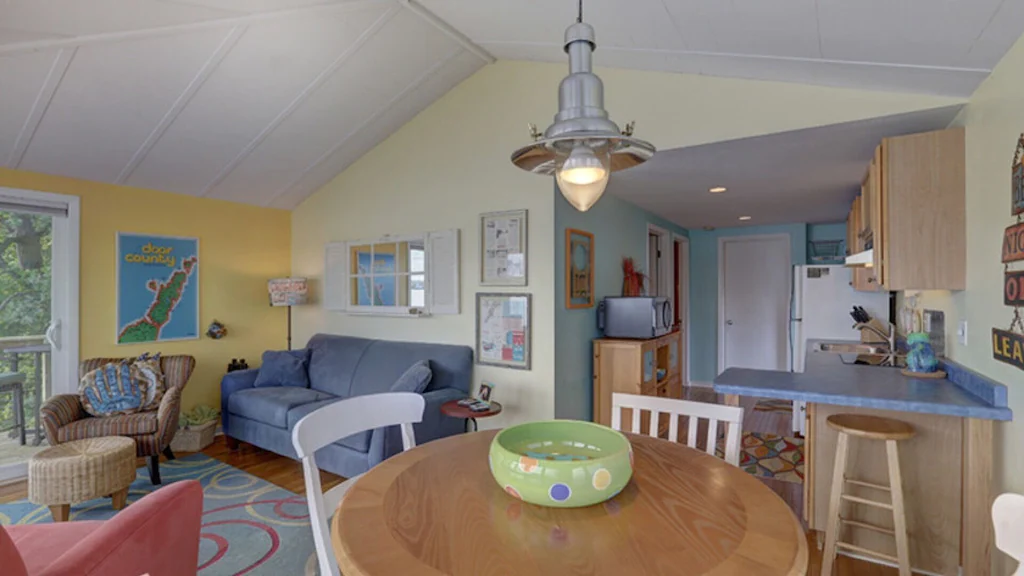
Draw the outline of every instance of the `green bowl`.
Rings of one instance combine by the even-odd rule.
[[[631,445],[624,435],[610,428],[589,422],[565,420],[554,420],[522,424],[504,429],[493,438],[489,453],[490,470],[498,485],[510,495],[530,503],[550,507],[582,507],[601,503],[617,495],[628,483],[632,475],[633,454]]]

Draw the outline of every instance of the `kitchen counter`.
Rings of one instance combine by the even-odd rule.
[[[815,351],[818,341],[808,340],[804,373],[734,368],[729,368],[714,380],[714,390],[721,394],[801,401],[815,403],[1003,421],[1012,420],[1012,412],[1007,403],[1006,387],[983,377],[952,362],[946,362],[947,379],[930,379],[906,377],[896,368],[844,364],[839,354]]]

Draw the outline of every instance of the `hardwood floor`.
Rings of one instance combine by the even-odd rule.
[[[298,462],[243,443],[237,451],[227,449],[221,436],[213,444],[202,452],[207,455],[297,494],[305,494],[301,464]],[[832,573],[836,576],[898,576],[896,569],[840,556]],[[755,412],[752,400],[744,420],[744,429],[776,433],[788,433],[788,422],[783,422],[779,413]],[[803,504],[799,484],[761,479],[791,505],[795,503]],[[0,486],[0,504],[27,497],[27,486],[24,481],[12,485]],[[820,576],[821,556],[813,537],[808,535],[808,546],[810,554],[809,576]],[[325,491],[343,481],[341,477],[321,471],[321,479]],[[700,401],[715,401],[707,395],[711,391],[696,391],[687,396],[691,399],[704,398]],[[139,467],[145,463],[140,458]],[[757,428],[747,428],[748,424]]]

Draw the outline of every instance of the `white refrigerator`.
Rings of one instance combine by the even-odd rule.
[[[862,306],[871,317],[886,321],[889,317],[889,292],[859,292],[852,288],[852,269],[839,265],[817,266],[795,266],[791,307],[790,335],[791,367],[794,372],[803,372],[806,358],[806,343],[807,339],[830,340],[860,340],[860,332],[853,328],[855,322],[850,314],[854,306]],[[793,430],[803,435],[805,424],[804,420],[805,403],[794,401]]]

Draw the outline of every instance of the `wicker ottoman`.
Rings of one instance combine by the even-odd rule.
[[[68,521],[71,504],[111,495],[113,509],[118,510],[124,507],[129,485],[136,479],[136,447],[133,439],[122,437],[98,437],[67,442],[44,450],[33,456],[29,463],[28,497],[32,503],[49,506],[54,522]]]

